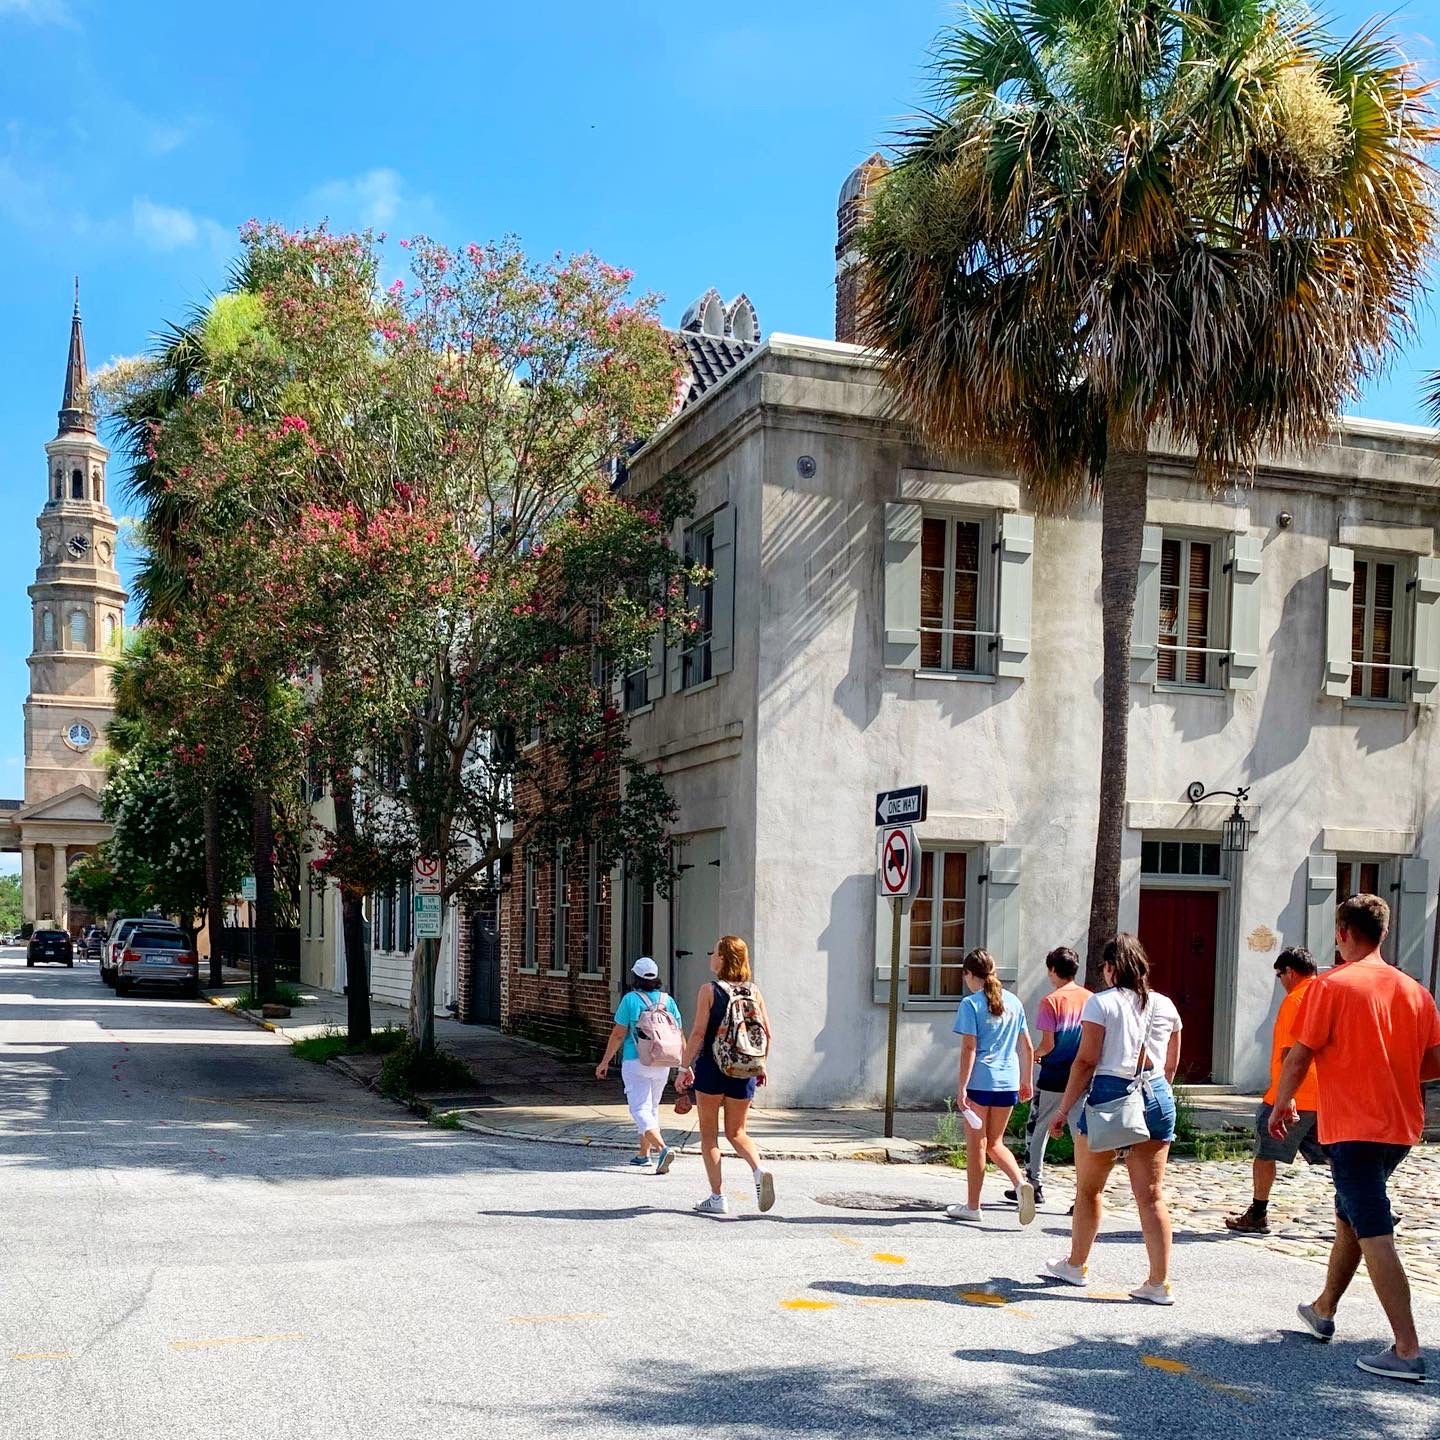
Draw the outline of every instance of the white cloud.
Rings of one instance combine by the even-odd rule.
[[[218,250],[228,246],[231,238],[225,228],[209,218],[196,215],[188,209],[155,203],[144,197],[138,197],[132,203],[132,220],[135,236],[152,249],[167,252],[202,244]]]
[[[13,17],[39,24],[49,24],[75,29],[80,28],[65,0],[0,0],[0,18]]]
[[[415,226],[433,214],[433,204],[427,196],[416,196],[408,193],[403,177],[396,170],[379,166],[353,178],[331,180],[311,191],[303,201],[307,213],[315,218],[328,217],[341,226],[356,224],[362,227],[383,230],[393,228],[398,217],[405,215],[408,225]]]

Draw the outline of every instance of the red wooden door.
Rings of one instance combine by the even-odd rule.
[[[1217,934],[1219,893],[1213,891],[1144,889],[1141,893],[1139,937],[1149,956],[1152,987],[1174,1000],[1183,1022],[1179,1079],[1201,1084],[1211,1079],[1215,998]]]

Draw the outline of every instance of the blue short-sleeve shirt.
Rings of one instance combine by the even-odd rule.
[[[614,1016],[614,1023],[627,1026],[621,1060],[639,1060],[635,1026],[646,1009],[662,1004],[668,1007],[676,1022],[683,1029],[683,1024],[679,1008],[674,998],[661,991],[641,992],[631,989],[621,1000]]]
[[[953,1029],[955,1034],[976,1036],[977,1046],[976,1058],[969,1082],[970,1088],[977,1090],[1018,1091],[1020,1083],[1018,1041],[1020,1035],[1028,1032],[1024,1007],[1010,991],[1002,992],[1003,1014],[992,1015],[983,991],[977,991],[965,997],[960,1003]]]

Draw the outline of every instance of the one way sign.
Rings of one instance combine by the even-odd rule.
[[[917,785],[876,794],[876,824],[880,827],[899,824],[912,824],[924,821],[927,815],[928,787],[924,785]]]

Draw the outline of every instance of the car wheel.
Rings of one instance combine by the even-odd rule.
[[[198,981],[185,987],[183,993],[185,997],[194,1000],[198,1000],[202,994]]]
[[[73,959],[65,961],[66,968],[73,968],[74,964]]]
[[[31,959],[27,959],[27,968],[34,968],[36,962]]]

